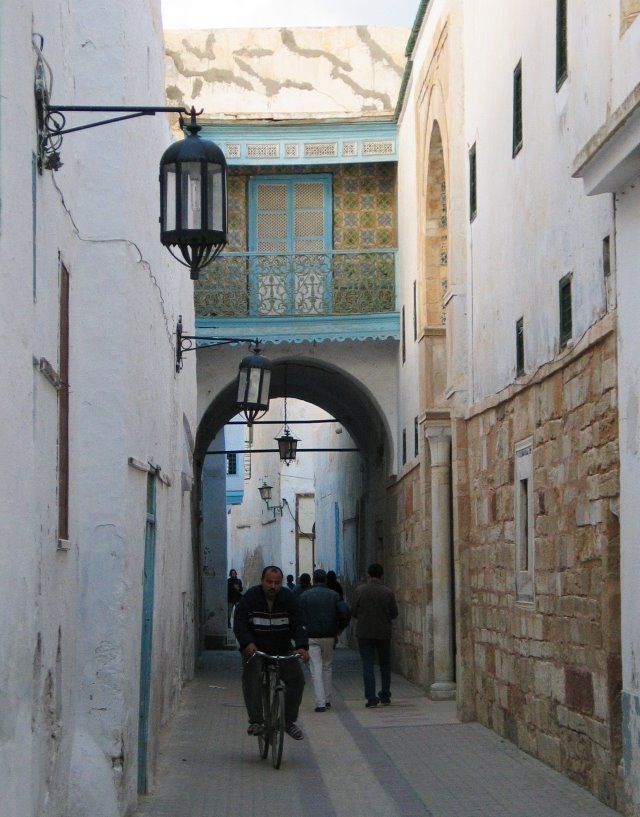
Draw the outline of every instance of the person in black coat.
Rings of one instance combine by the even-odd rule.
[[[263,729],[262,716],[261,683],[263,659],[253,655],[258,650],[273,655],[289,655],[294,649],[306,664],[309,658],[307,633],[298,597],[283,585],[283,573],[279,567],[271,565],[264,568],[260,583],[247,591],[235,608],[233,629],[241,651],[243,668],[242,681],[244,698],[249,720],[248,735],[260,735]],[[299,661],[288,661],[281,664],[281,676],[286,685],[285,698],[285,729],[290,736],[298,740],[305,737],[296,723],[304,688],[304,676]]]
[[[228,622],[230,628],[232,617],[234,606],[241,600],[243,588],[242,582],[239,578],[235,569],[231,569],[229,572],[229,577],[227,581]]]

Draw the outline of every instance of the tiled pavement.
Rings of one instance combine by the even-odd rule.
[[[197,678],[184,689],[181,708],[163,737],[159,766],[150,794],[142,798],[134,817],[615,817],[618,813],[603,805],[586,791],[482,726],[456,721],[452,702],[431,702],[422,691],[395,674],[392,680],[392,706],[365,709],[358,654],[339,648],[334,663],[334,697],[332,710],[315,714],[310,682],[306,686],[299,723],[305,732],[305,741],[285,740],[282,768],[276,771],[258,756],[257,740],[246,735],[246,717],[241,697],[239,656],[236,650],[206,652]]]

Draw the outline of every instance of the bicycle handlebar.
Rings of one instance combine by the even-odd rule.
[[[291,654],[287,655],[271,655],[257,649],[249,658],[250,661],[253,657],[257,656],[276,661],[288,660],[296,658],[302,660],[302,656],[298,653]]]

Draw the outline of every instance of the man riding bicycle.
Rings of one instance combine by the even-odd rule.
[[[271,565],[264,568],[260,584],[250,588],[236,606],[233,624],[234,633],[239,644],[243,664],[242,683],[244,699],[249,719],[248,735],[260,735],[263,727],[262,718],[261,680],[263,659],[253,654],[258,650],[271,655],[282,655],[291,653],[294,646],[304,662],[308,661],[308,638],[298,597],[283,584],[283,572],[279,567]],[[296,723],[304,688],[304,676],[299,661],[288,661],[281,664],[281,676],[286,686],[285,699],[285,731],[297,741],[305,737]]]

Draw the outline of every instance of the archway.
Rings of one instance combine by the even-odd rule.
[[[385,509],[387,463],[393,448],[387,420],[369,388],[346,370],[324,360],[288,355],[282,349],[280,358],[273,360],[272,350],[267,354],[273,361],[271,399],[286,397],[303,401],[325,411],[346,430],[359,450],[360,493],[357,499],[357,510],[344,515],[336,501],[336,528],[345,548],[349,548],[341,564],[350,564],[347,579],[355,583],[363,574],[365,565],[376,556],[376,531],[380,531]],[[204,503],[214,501],[224,505],[224,497],[219,486],[216,498],[207,487],[213,448],[224,451],[224,442],[215,436],[237,414],[235,383],[229,382],[215,394],[202,414],[196,438],[194,456],[195,477],[193,494],[194,526],[194,558],[200,582],[200,598],[210,593],[211,577],[203,574],[205,552],[212,546],[203,534],[203,518],[206,524],[210,513]],[[200,626],[201,644],[205,627],[208,637],[212,631],[210,623],[203,618],[205,607],[201,604]],[[220,552],[218,562],[218,594],[223,590]],[[256,536],[268,536],[268,529],[257,526]],[[219,525],[226,525],[226,519],[218,512]],[[299,508],[295,501],[296,521]],[[290,512],[291,503],[282,513]],[[218,479],[222,475],[218,465]],[[251,498],[255,501],[255,490]]]

